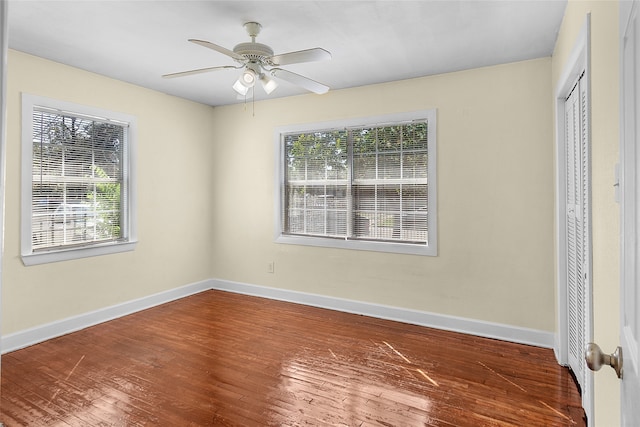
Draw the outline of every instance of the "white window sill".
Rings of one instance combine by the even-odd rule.
[[[22,260],[25,266],[29,266],[57,262],[118,253],[130,251],[134,251],[137,241],[131,241],[120,243],[107,243],[90,247],[74,248],[59,250],[26,254],[22,254]]]
[[[382,252],[413,255],[432,256],[437,256],[437,249],[435,245],[414,244],[370,241],[337,239],[317,237],[281,235],[275,238],[276,243],[332,248]]]

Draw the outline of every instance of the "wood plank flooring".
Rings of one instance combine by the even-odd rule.
[[[568,370],[557,365],[551,350],[475,337],[333,311],[217,291],[208,291],[4,355],[2,359],[0,419],[8,426],[585,426],[579,393]]]

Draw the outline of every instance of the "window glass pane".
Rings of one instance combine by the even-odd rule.
[[[402,142],[402,174],[403,178],[418,178],[427,179],[428,146],[427,137],[427,123],[414,123],[403,126]]]
[[[125,140],[125,125],[105,123],[86,118],[36,108],[33,112],[32,183],[32,251],[61,248],[69,246],[84,246],[98,242],[118,240],[124,237],[121,230],[122,214],[121,190],[124,183],[122,166],[123,144]]]
[[[285,158],[287,169],[287,178],[292,181],[301,180],[347,179],[347,158],[346,135],[345,131],[338,130],[336,131],[326,131],[289,135],[285,136]]]
[[[402,191],[402,216],[400,217],[402,234],[402,239],[409,241],[427,241],[427,217],[428,211],[427,196],[427,184],[419,185],[404,185]]]
[[[365,128],[351,128],[349,134],[351,140],[350,142],[353,149],[354,155],[365,153],[373,153],[377,152],[377,138],[376,134],[375,129]]]
[[[284,136],[285,160],[284,233],[372,240],[427,244],[428,151],[427,122],[412,122],[389,125],[352,127],[348,131],[332,130],[290,134]]]
[[[334,185],[310,186],[288,186],[286,198],[287,211],[285,217],[286,224],[285,228],[289,233],[334,236],[347,236],[347,209],[346,186]]]
[[[377,155],[374,151],[373,153],[364,153],[354,154],[353,163],[353,178],[357,180],[358,179],[375,179],[377,174]]]
[[[404,150],[419,149],[425,149],[427,146],[427,122],[417,122],[415,123],[405,124],[402,129],[402,146]]]
[[[392,179],[401,177],[401,155],[398,153],[381,153],[378,157],[378,179]]]
[[[336,237],[345,237],[347,233],[347,160],[346,133],[343,129],[286,135],[285,139],[286,183],[284,230],[288,233]]]
[[[376,133],[377,137],[377,145],[378,151],[386,152],[387,151],[399,151],[401,148],[401,138],[403,126],[387,126],[375,128]]]
[[[415,242],[427,242],[427,185],[408,185],[370,185],[354,186],[354,207],[356,218],[367,219],[367,224],[356,229],[356,237],[375,238],[385,240],[395,240]]]
[[[403,152],[402,157],[402,177],[410,179],[427,179],[427,165],[428,157],[425,147],[424,151],[417,151]]]

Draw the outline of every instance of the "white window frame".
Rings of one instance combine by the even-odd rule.
[[[21,253],[23,264],[27,266],[131,251],[135,249],[137,242],[136,154],[137,126],[136,118],[131,115],[44,97],[22,93],[22,171],[21,182],[22,186],[21,195]],[[127,133],[127,150],[124,161],[126,162],[124,178],[127,182],[127,197],[124,227],[122,240],[113,242],[99,242],[95,244],[72,248],[54,249],[34,252],[32,245],[32,182],[33,172],[32,167],[33,145],[33,112],[36,107],[54,109],[74,115],[93,117],[103,120],[110,120],[128,124]]]
[[[437,193],[436,168],[437,160],[436,155],[437,115],[435,109],[417,111],[323,122],[291,125],[276,128],[274,134],[274,147],[276,167],[274,190],[274,239],[275,243],[335,248],[394,253],[433,256],[437,256]],[[427,244],[418,244],[414,243],[341,239],[313,236],[289,235],[283,233],[284,177],[285,173],[284,152],[284,135],[291,133],[327,129],[344,128],[380,124],[384,125],[426,119],[428,126],[428,133],[427,137],[428,151],[427,177],[428,199],[427,220],[428,240]]]

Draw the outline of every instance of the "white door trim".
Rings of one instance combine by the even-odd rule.
[[[567,292],[567,282],[566,278],[567,262],[565,254],[567,229],[565,223],[567,215],[567,192],[565,134],[565,101],[571,92],[575,83],[584,72],[584,82],[587,86],[587,93],[590,94],[590,14],[586,15],[585,21],[558,82],[554,95],[555,103],[556,133],[556,192],[556,251],[557,263],[556,267],[557,297],[557,331],[554,349],[556,357],[559,363],[566,366],[569,362],[568,349]],[[593,422],[594,418],[593,397],[593,374],[589,371],[586,376],[586,383],[583,387],[583,404],[589,423]],[[587,308],[589,312],[586,316],[588,320],[586,341],[590,341],[593,334],[591,296],[591,276],[588,272],[587,290],[589,303]],[[591,248],[591,242],[587,241],[588,247]],[[587,265],[591,265],[590,258]]]
[[[7,67],[8,45],[8,21],[7,17],[8,11],[8,1],[4,0],[0,0],[0,295],[2,288],[2,279],[3,273],[2,268],[4,252],[4,211],[5,189],[6,145],[6,121],[7,117],[6,108],[6,83]]]
[[[640,290],[637,286],[638,276],[638,226],[640,214],[638,208],[640,188],[638,188],[639,153],[637,145],[638,137],[638,108],[637,103],[639,95],[638,66],[637,62],[640,39],[640,1],[621,2],[619,11],[620,35],[620,127],[618,189],[617,199],[620,203],[620,325],[620,342],[623,358],[623,376],[620,385],[620,426],[636,426],[640,415],[638,400],[640,396],[640,356],[637,317],[640,306]]]

